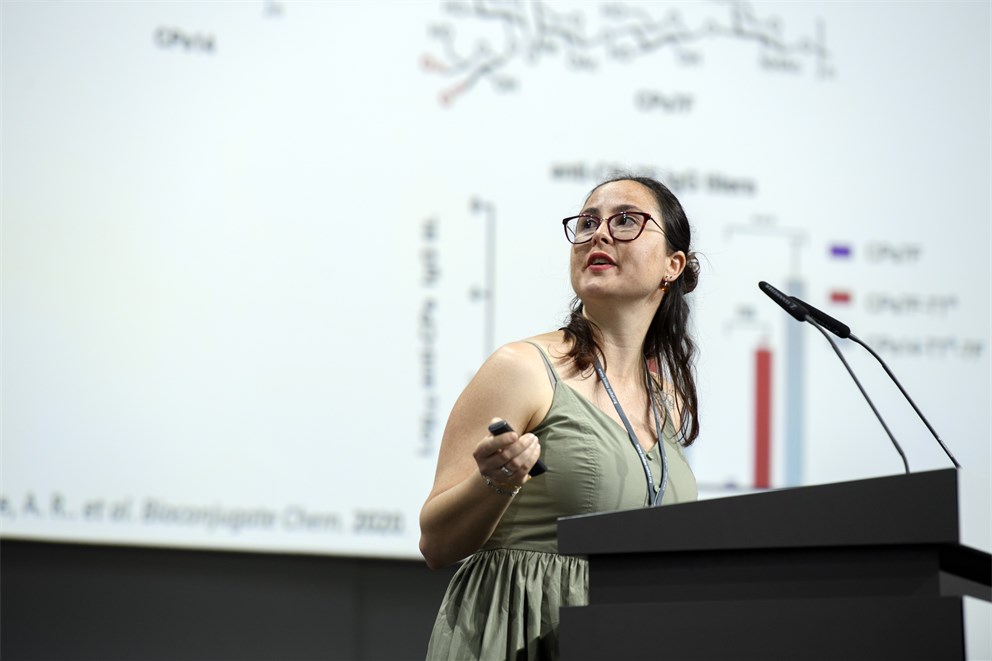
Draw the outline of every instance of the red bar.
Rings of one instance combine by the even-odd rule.
[[[754,484],[755,488],[770,488],[771,413],[771,379],[772,357],[771,350],[764,348],[758,348],[755,353],[755,441]]]
[[[851,302],[851,295],[848,291],[834,290],[830,292],[830,302],[838,304],[847,304]]]

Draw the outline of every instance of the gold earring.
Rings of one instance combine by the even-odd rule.
[[[667,277],[662,280],[662,281],[660,289],[661,289],[662,293],[668,292],[667,291],[667,290],[669,283]]]

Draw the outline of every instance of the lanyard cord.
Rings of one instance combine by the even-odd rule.
[[[653,475],[647,460],[646,454],[637,439],[634,431],[622,407],[619,402],[599,361],[595,358],[594,367],[617,412],[640,459],[646,478],[648,490],[648,504],[653,507],[660,505],[667,485],[668,475],[667,459],[662,434],[657,402],[654,390],[651,384],[650,374],[645,363],[645,382],[651,402],[655,422],[657,438],[662,465],[662,478],[660,487],[656,493],[654,487]]]

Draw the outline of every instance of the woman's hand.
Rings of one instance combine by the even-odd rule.
[[[473,453],[480,474],[498,484],[521,486],[530,479],[529,472],[540,456],[540,446],[538,438],[534,434],[528,433],[521,435],[511,430],[496,436],[488,435],[479,442]],[[500,422],[500,418],[493,418],[490,423]]]

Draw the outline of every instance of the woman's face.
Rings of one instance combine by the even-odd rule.
[[[627,180],[606,183],[595,189],[586,201],[581,213],[606,218],[623,211],[639,211],[649,213],[659,224],[648,221],[639,237],[632,241],[615,241],[609,234],[606,223],[602,222],[590,242],[573,245],[570,266],[572,287],[585,304],[594,299],[603,297],[660,301],[662,293],[660,288],[663,279],[674,280],[682,271],[686,258],[681,250],[670,254],[664,234],[658,225],[663,225],[661,212],[652,192],[640,183]]]

